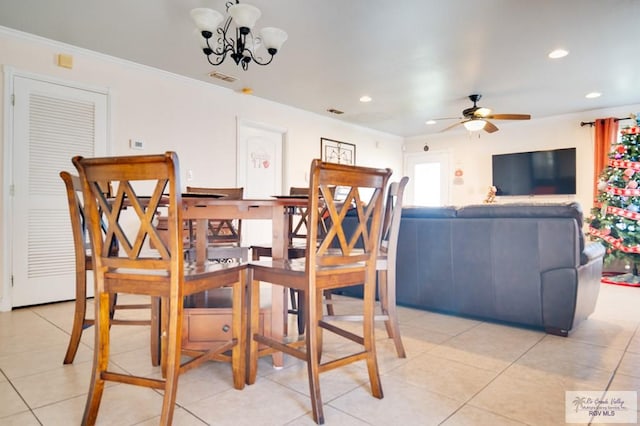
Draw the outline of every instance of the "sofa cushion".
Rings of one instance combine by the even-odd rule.
[[[425,207],[411,206],[409,207],[403,207],[402,213],[402,217],[411,218],[455,218],[458,210],[454,207]]]
[[[576,202],[566,202],[562,203],[521,203],[499,204],[487,204],[471,205],[459,208],[457,211],[457,217],[462,218],[561,218],[564,217],[576,219],[578,229],[579,247],[581,253],[584,249],[585,245],[584,236],[582,231],[583,223],[583,213],[581,205]]]
[[[458,209],[457,214],[458,217],[470,217],[481,218],[479,217],[500,218],[508,217],[515,218],[566,217],[574,218],[577,222],[580,229],[583,226],[583,213],[580,204],[576,202],[567,202],[565,203],[522,203],[500,204],[485,204],[464,206]]]

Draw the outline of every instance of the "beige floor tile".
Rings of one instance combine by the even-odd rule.
[[[629,343],[638,324],[634,321],[615,320],[615,321],[596,318],[591,318],[581,322],[575,329],[571,331],[570,336],[572,341],[579,341],[591,344],[624,350]]]
[[[152,419],[160,414],[162,403],[162,395],[150,389],[141,387],[121,384],[116,385],[105,388],[98,414],[96,426],[107,425],[134,425],[146,420]],[[80,424],[83,414],[86,401],[86,394],[74,398],[66,399],[54,404],[44,406],[34,411],[36,415],[45,426],[50,426]]]
[[[482,323],[475,327],[454,337],[430,351],[429,354],[493,371],[502,371],[526,352],[543,338],[543,333],[526,329],[486,323]]]
[[[0,401],[2,402],[0,405],[0,425],[2,422],[2,418],[20,413],[28,410],[30,408],[25,403],[20,396],[9,382],[5,381],[0,383]]]
[[[61,367],[61,368],[14,379],[12,382],[30,407],[35,408],[50,404],[84,394],[88,391],[90,380],[92,363],[86,362]]]
[[[19,336],[27,334],[31,331],[38,330],[49,327],[50,325],[47,320],[34,313],[33,311],[27,308],[21,308],[6,312],[0,312],[0,336],[4,341],[5,338]]]
[[[552,383],[538,382],[513,377],[506,375],[501,375],[469,402],[470,406],[480,408],[513,420],[519,421],[530,425],[553,426],[564,424],[565,418],[565,388]]]
[[[621,374],[616,374],[609,387],[610,390],[633,391],[638,391],[638,397],[640,398],[640,377]],[[638,402],[638,407],[640,410],[640,400]]]
[[[41,424],[38,420],[30,411],[24,412],[6,417],[0,417],[0,423],[4,426],[40,426]]]
[[[451,335],[419,327],[401,324],[400,327],[401,336],[407,357],[409,358],[417,356],[430,350],[439,344],[451,339]],[[386,337],[386,334],[381,335]]]
[[[627,347],[627,351],[640,354],[640,330],[635,332],[636,333],[632,339],[631,340],[628,349]]]
[[[370,424],[354,417],[329,405],[325,404],[323,408],[324,414],[325,424],[328,425],[353,426],[365,426]],[[286,426],[314,426],[316,425],[310,413],[305,413],[304,415],[286,424]]]
[[[640,378],[640,353],[634,353],[628,352],[623,355],[622,360],[618,368],[617,373],[618,374]]]
[[[460,407],[461,403],[440,394],[433,393],[405,382],[394,377],[385,376],[382,381],[384,398],[378,399],[372,396],[367,386],[360,387],[332,401],[330,405],[372,425],[437,425],[448,417]]]
[[[456,401],[465,402],[490,383],[496,377],[498,373],[427,354],[421,356],[411,360],[404,365],[385,376],[401,380],[416,387],[424,389],[430,392],[441,394]]]
[[[603,284],[601,286],[595,311],[590,318],[603,318],[607,320],[635,321],[640,323],[640,310],[637,309],[637,297],[638,289],[624,286],[610,285]]]
[[[322,398],[325,403],[354,389],[363,385],[368,386],[369,382],[368,376],[364,367],[364,362],[353,364],[320,374],[320,386]],[[274,374],[269,375],[268,379],[308,397],[310,395],[307,365],[305,363],[292,366],[281,370]]]
[[[246,386],[243,390],[229,390],[193,404],[187,404],[184,408],[208,424],[215,425],[246,426],[265,425],[282,425],[297,419],[306,413],[310,415],[311,405],[308,397],[267,379],[263,379],[250,386]]]
[[[609,371],[613,371],[617,366],[623,354],[623,350],[593,345],[579,341],[575,341],[570,337],[567,338],[558,336],[546,335],[539,344],[529,350],[522,358],[519,362],[544,363],[554,363],[573,364],[587,368],[595,368]]]
[[[180,407],[176,407],[173,418],[173,424],[177,426],[206,426],[207,423],[185,410]],[[140,423],[136,423],[136,426],[158,426],[160,419],[160,415],[147,420]]]
[[[510,419],[472,406],[466,405],[442,423],[441,426],[479,426],[483,425],[500,426],[523,426],[525,423]]]
[[[192,404],[201,400],[209,398],[228,390],[233,390],[233,379],[230,364],[219,362],[208,362],[181,375],[179,381],[177,400],[180,405]]]
[[[568,390],[601,390],[605,389],[613,373],[612,371],[603,370],[596,368],[589,368],[582,365],[573,364],[559,361],[550,360],[538,363],[520,362],[520,361],[510,366],[504,371],[503,375],[528,381],[533,381],[546,384],[551,387],[556,387]]]
[[[59,369],[63,365],[63,361],[67,348],[67,343],[60,345],[52,345],[47,348],[41,348],[37,350],[16,353],[0,356],[0,369],[11,379],[35,374],[51,370]],[[92,361],[93,351],[80,344],[73,363],[84,363]]]
[[[62,400],[61,401],[34,409],[34,413],[44,426],[56,426],[77,425],[81,424],[83,414],[87,397],[86,394],[71,398]],[[98,424],[102,421],[99,413]],[[85,392],[89,389],[87,385]]]
[[[10,320],[6,319],[16,311],[0,313],[0,356],[3,356],[22,353],[30,351],[47,350],[52,346],[67,345],[69,335],[44,319],[28,311],[17,310],[18,315]]]
[[[425,311],[420,311],[420,315],[416,315],[416,317],[408,321],[403,322],[404,325],[408,325],[418,327],[453,336],[457,335],[474,327],[480,324],[481,322],[465,318]]]

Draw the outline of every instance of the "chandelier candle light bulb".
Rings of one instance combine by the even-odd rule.
[[[215,66],[222,64],[228,54],[243,70],[247,70],[249,63],[253,62],[259,65],[268,65],[287,39],[288,35],[285,31],[272,27],[266,27],[259,31],[259,36],[254,37],[252,30],[261,15],[261,11],[257,7],[246,4],[241,4],[237,1],[226,3],[228,17],[226,18],[218,11],[207,8],[196,8],[191,11],[191,16],[204,41],[201,45],[209,63]],[[258,51],[263,45],[270,57],[264,60]],[[235,35],[231,28],[232,22],[235,27]],[[220,25],[224,20],[224,25]]]

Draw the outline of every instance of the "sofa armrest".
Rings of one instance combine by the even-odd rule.
[[[605,254],[605,248],[601,243],[597,242],[588,242],[583,250],[580,255],[580,264],[585,265],[594,260],[599,258],[603,258]]]

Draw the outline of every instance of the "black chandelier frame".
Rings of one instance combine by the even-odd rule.
[[[250,36],[252,41],[254,38],[250,28],[246,27],[235,27],[235,39],[230,37],[229,33],[232,17],[229,15],[223,27],[218,27],[216,31],[218,35],[217,39],[222,47],[217,50],[211,47],[210,41],[214,35],[211,31],[203,30],[200,34],[205,38],[207,46],[203,47],[203,51],[206,56],[209,63],[214,66],[222,65],[228,54],[236,64],[241,66],[243,70],[247,71],[249,63],[253,62],[259,65],[264,66],[271,63],[278,49],[273,48],[266,48],[271,57],[265,62],[260,56],[255,56],[253,51],[247,47],[247,36]],[[229,9],[235,3],[230,1],[226,3],[227,15]],[[239,4],[239,0],[236,0],[235,4]],[[216,60],[212,61],[212,55]],[[257,47],[252,42],[253,47]]]

